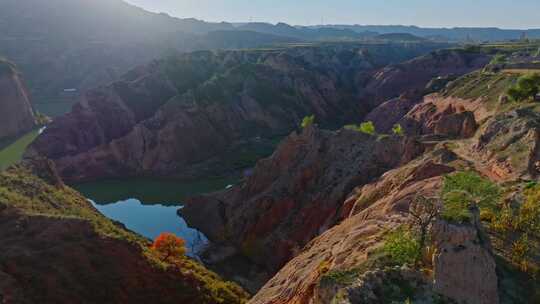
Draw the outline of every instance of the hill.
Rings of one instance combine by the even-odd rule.
[[[237,285],[225,281],[190,258],[182,257],[174,262],[162,262],[150,248],[150,242],[104,217],[81,195],[63,184],[56,174],[52,165],[45,160],[31,160],[0,173],[0,243],[2,247],[0,254],[0,299],[4,303],[148,303],[244,303],[248,295]]]

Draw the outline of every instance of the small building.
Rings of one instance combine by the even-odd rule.
[[[536,93],[534,100],[540,102],[540,93],[538,93],[537,95]]]

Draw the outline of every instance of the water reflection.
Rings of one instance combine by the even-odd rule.
[[[102,214],[111,219],[122,223],[129,229],[151,239],[155,239],[161,232],[169,232],[181,237],[186,241],[186,245],[189,255],[193,256],[203,248],[208,243],[208,239],[198,230],[190,228],[182,217],[177,214],[178,207],[159,204],[145,205],[136,199],[130,199],[108,204],[97,204],[92,201],[92,203]]]

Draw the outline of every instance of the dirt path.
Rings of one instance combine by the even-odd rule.
[[[474,142],[472,138],[467,140],[460,140],[452,141],[453,146],[451,150],[458,155],[458,157],[466,161],[472,165],[476,171],[485,177],[495,182],[504,182],[514,178],[516,178],[510,174],[511,175],[506,175],[497,174],[493,167],[493,162],[484,158],[482,154],[472,149]]]

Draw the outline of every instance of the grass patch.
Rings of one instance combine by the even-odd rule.
[[[418,252],[421,250],[419,242],[410,230],[401,227],[391,232],[386,236],[384,245],[382,250],[387,254],[393,264],[398,265],[402,265],[407,264],[412,265],[415,263],[418,256]]]
[[[26,149],[39,135],[39,130],[34,130],[30,132],[11,143],[4,146],[0,151],[0,170],[4,170],[10,166],[13,165],[21,160]]]
[[[509,87],[514,84],[518,77],[518,75],[503,73],[485,73],[481,71],[477,71],[463,76],[452,82],[442,95],[474,100],[479,98],[483,98],[488,103],[490,107],[494,107],[498,102],[499,96],[506,92]]]
[[[445,176],[443,185],[442,194],[444,206],[441,216],[447,221],[459,223],[466,223],[471,221],[472,215],[470,208],[474,205],[483,210],[497,211],[497,207],[501,197],[502,192],[499,186],[471,171],[465,171]]]

